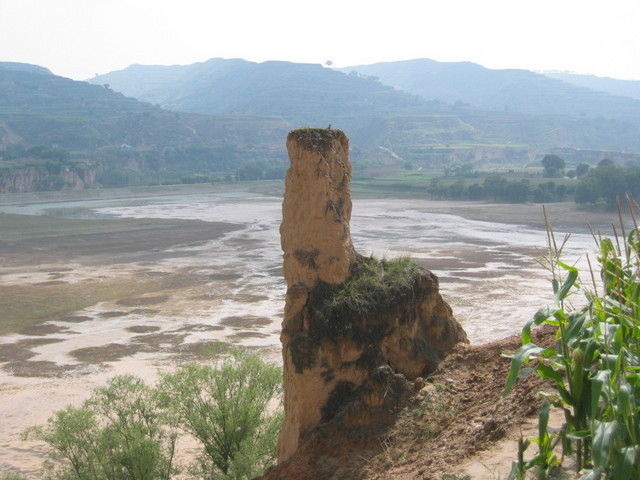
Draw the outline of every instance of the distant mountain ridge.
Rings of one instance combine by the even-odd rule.
[[[640,159],[640,102],[577,87],[527,71],[492,71],[470,63],[450,65],[427,60],[378,65],[374,70],[342,72],[314,64],[215,59],[187,66],[134,66],[81,83],[51,74],[46,68],[26,64],[0,63],[0,176],[29,173],[20,188],[75,188],[80,184],[113,185],[173,181],[200,181],[228,177],[246,166],[279,178],[287,163],[284,141],[289,130],[306,126],[328,127],[345,130],[350,140],[351,159],[356,169],[382,166],[440,169],[456,161],[482,166],[535,164],[547,153],[559,153],[569,162],[587,161],[594,164],[606,156],[627,163]],[[382,83],[373,73],[381,74],[389,84]],[[425,67],[435,72],[425,76]],[[37,174],[26,172],[33,167]]]
[[[54,75],[51,71],[46,68],[36,65],[24,63],[14,62],[0,62],[0,70],[24,71],[25,72],[35,73],[49,75]]]
[[[214,116],[172,112],[113,91],[107,86],[75,81],[48,73],[41,67],[0,63],[0,194],[5,192],[106,186],[121,186],[141,183],[189,180],[189,178],[219,178],[256,159],[259,150],[263,169],[282,162],[281,140],[290,128],[281,118],[263,116],[233,115]]]
[[[597,82],[582,81],[583,87],[570,83],[568,77],[546,75],[518,69],[492,70],[471,62],[439,62],[428,59],[406,60],[340,68],[344,72],[353,72],[376,77],[382,82],[424,98],[453,103],[463,103],[482,108],[538,115],[561,115],[611,118],[640,125],[640,100],[609,94],[603,87],[601,91],[587,87]],[[605,82],[611,86],[617,82]]]
[[[95,85],[54,75],[44,68],[25,64],[0,63],[0,123],[5,125],[28,145],[40,144],[77,150],[116,146],[125,143],[133,147],[193,146],[232,139],[245,143],[244,132],[236,139],[237,131],[228,126],[241,124],[247,116],[237,115],[232,118],[175,113],[115,91],[107,85]],[[283,128],[281,120],[255,116],[252,121],[265,125],[278,125],[278,129]],[[228,137],[226,140],[212,135],[220,124],[227,124]],[[0,150],[8,145],[0,145]],[[257,136],[262,142],[263,136]]]
[[[444,63],[426,59],[378,64],[334,70],[315,64],[300,64],[288,62],[250,62],[243,59],[214,59],[186,66],[134,66],[91,79],[92,83],[109,84],[113,89],[171,110],[208,114],[237,113],[280,117],[295,127],[332,125],[347,132],[358,151],[375,149],[379,147],[389,148],[404,158],[419,159],[434,148],[445,148],[449,145],[465,144],[465,148],[505,145],[531,150],[561,148],[609,150],[640,152],[640,101],[593,91],[525,70],[490,70],[471,62]]]
[[[549,77],[564,81],[564,82],[598,91],[605,92],[614,95],[633,98],[640,101],[640,80],[624,80],[588,75],[565,72],[557,72],[543,71],[542,74]]]
[[[95,77],[89,81],[96,84],[108,84],[116,91],[173,110],[212,114],[239,112],[262,115],[277,115],[292,121],[301,120],[321,123],[335,115],[342,115],[344,110],[361,110],[364,105],[373,111],[380,108],[418,106],[425,101],[369,79],[356,76],[351,77],[317,64],[305,64],[276,61],[257,63],[239,59],[226,59],[214,58],[205,62],[184,66],[147,66],[133,65],[123,70]]]

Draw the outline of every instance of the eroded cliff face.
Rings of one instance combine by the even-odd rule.
[[[348,155],[348,138],[339,130],[306,128],[290,132],[287,142],[291,166],[287,174],[281,230],[281,241],[284,254],[284,271],[288,286],[281,339],[283,347],[285,406],[285,418],[278,445],[278,461],[283,462],[290,458],[301,443],[315,436],[323,425],[353,431],[365,436],[393,421],[394,404],[412,389],[412,381],[433,371],[455,344],[467,341],[466,334],[454,318],[450,306],[440,297],[437,278],[410,260],[384,261],[359,256],[353,247],[350,234],[351,199],[349,190],[351,171]]]
[[[45,167],[24,167],[0,172],[0,193],[17,193],[50,190],[78,190],[95,186],[96,170],[91,168],[73,169],[68,167],[64,167],[55,175],[50,174]]]

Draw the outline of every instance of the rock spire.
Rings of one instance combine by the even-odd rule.
[[[281,337],[284,363],[285,418],[278,445],[278,461],[283,462],[290,458],[302,442],[324,425],[341,421],[350,428],[355,425],[360,432],[390,420],[394,405],[416,378],[431,372],[457,342],[467,342],[466,333],[453,317],[451,309],[439,294],[437,278],[409,259],[389,261],[358,255],[351,241],[349,221],[351,216],[349,140],[341,130],[304,128],[289,132],[287,144],[291,165],[287,173],[282,222],[280,230],[287,290]]]

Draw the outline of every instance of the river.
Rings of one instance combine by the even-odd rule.
[[[42,442],[20,438],[25,428],[42,423],[56,410],[83,401],[96,386],[103,385],[109,377],[121,373],[134,373],[152,382],[159,370],[174,369],[173,354],[185,345],[215,339],[254,349],[271,361],[280,362],[279,331],[284,304],[285,285],[282,275],[282,252],[280,246],[281,198],[244,193],[212,193],[0,206],[0,212],[37,215],[45,213],[73,217],[99,218],[116,217],[191,219],[233,223],[237,228],[208,242],[191,242],[171,247],[171,251],[159,252],[157,261],[114,265],[68,264],[66,270],[37,264],[0,275],[0,280],[37,285],[53,274],[59,283],[132,275],[149,277],[183,270],[206,280],[190,291],[178,290],[148,309],[102,301],[75,313],[78,324],[52,319],[53,334],[14,334],[0,337],[0,345],[23,344],[35,355],[23,362],[30,373],[22,376],[7,368],[0,371],[0,407],[5,415],[0,434],[0,469],[37,475],[47,448]],[[542,306],[552,301],[550,274],[535,261],[547,243],[546,232],[523,217],[523,223],[473,220],[457,214],[442,213],[443,204],[419,200],[357,199],[353,203],[351,230],[353,243],[360,254],[384,257],[411,256],[439,276],[441,292],[473,343],[483,343],[519,332],[524,324]],[[81,363],[69,353],[79,350],[128,345],[128,341],[142,347],[112,361]],[[594,240],[586,233],[574,233],[564,251],[565,262],[585,265],[585,254],[593,250]],[[61,373],[47,374],[39,370],[41,365],[62,365]]]

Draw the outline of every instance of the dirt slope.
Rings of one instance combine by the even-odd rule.
[[[460,478],[492,478],[493,472],[487,472],[487,476],[468,468],[469,460],[478,454],[492,456],[491,450],[506,439],[515,440],[520,436],[520,426],[537,413],[540,402],[536,393],[546,387],[535,375],[522,380],[508,397],[501,398],[509,363],[501,354],[515,352],[520,346],[519,338],[511,337],[481,346],[459,345],[441,365],[437,372],[426,380],[424,388],[415,388],[415,393],[404,402],[394,425],[387,429],[382,428],[378,436],[364,438],[355,431],[342,431],[338,425],[329,424],[316,431],[290,460],[267,471],[262,478],[266,480],[287,479],[320,479],[389,480],[442,479],[455,474]],[[537,343],[547,344],[553,341],[553,333],[546,329],[538,334]],[[512,453],[502,453],[507,469],[516,453],[515,447]]]

